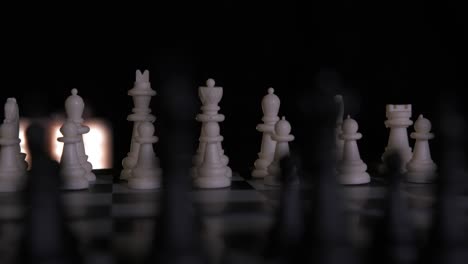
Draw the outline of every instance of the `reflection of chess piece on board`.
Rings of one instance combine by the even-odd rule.
[[[223,114],[219,114],[218,111],[220,110],[219,103],[223,95],[223,88],[215,85],[215,81],[209,78],[206,82],[206,86],[200,86],[198,90],[199,97],[202,103],[201,110],[203,112],[197,115],[196,120],[202,123],[201,128],[199,144],[195,155],[192,160],[193,166],[191,171],[194,178],[198,176],[198,170],[203,162],[206,150],[206,143],[200,139],[206,137],[204,126],[209,122],[214,122],[218,123],[224,121],[225,117]],[[232,169],[228,166],[229,158],[224,153],[222,146],[223,137],[220,135],[221,139],[217,144],[218,152],[222,163],[225,168],[225,177],[232,177]]]
[[[72,95],[67,98],[65,102],[65,108],[68,120],[76,124],[79,140],[77,143],[77,150],[79,159],[82,166],[85,169],[86,173],[85,177],[90,181],[95,181],[97,176],[92,172],[93,166],[88,160],[88,156],[86,153],[83,138],[83,134],[89,133],[90,129],[88,126],[83,125],[83,119],[82,117],[84,110],[85,105],[83,99],[76,93],[78,93],[77,89],[72,89],[71,93]]]
[[[66,121],[60,129],[63,136],[56,139],[64,144],[62,153],[60,161],[60,174],[62,178],[63,189],[76,190],[81,189],[85,189],[89,187],[88,181],[86,177],[86,172],[81,163],[79,158],[77,149],[80,139],[80,135],[78,131],[78,128],[74,122],[70,121]]]
[[[142,74],[140,70],[136,70],[136,79],[134,83],[134,87],[128,91],[128,95],[132,97],[134,105],[132,112],[134,112],[127,117],[127,120],[133,122],[133,128],[130,146],[130,150],[122,161],[123,170],[121,172],[120,179],[127,180],[132,176],[132,168],[137,164],[139,149],[139,144],[136,139],[138,136],[138,128],[140,123],[145,122],[154,122],[157,118],[151,114],[150,102],[152,97],[156,95],[156,91],[152,90],[149,80],[149,73],[146,69]]]
[[[14,123],[3,123],[0,127],[0,192],[12,192],[20,190],[22,186],[25,176],[24,171],[22,171],[21,166],[18,166],[19,161],[18,158],[17,145],[19,144],[19,140],[15,133],[16,128]]]
[[[153,144],[157,142],[158,138],[154,134],[154,125],[150,122],[141,122],[138,128],[138,136],[136,139],[139,146],[139,150],[137,163],[132,171],[132,177],[128,181],[129,188],[140,189],[155,189],[161,187],[161,178],[162,172],[159,166],[159,160],[154,151]]]
[[[276,141],[271,138],[274,133],[274,127],[279,119],[278,114],[280,106],[280,99],[274,93],[274,89],[269,87],[268,91],[268,95],[264,96],[262,102],[262,108],[264,115],[262,119],[263,123],[256,126],[257,131],[262,132],[261,150],[258,154],[258,158],[254,164],[255,168],[252,172],[252,176],[256,178],[262,178],[268,175],[267,167],[273,162],[276,145]]]
[[[343,152],[343,156],[339,163],[338,168],[338,179],[341,184],[364,184],[370,182],[370,175],[366,172],[367,166],[361,159],[357,143],[357,139],[358,140],[362,138],[362,134],[358,132],[358,123],[348,115],[348,117],[344,120],[342,128],[343,132],[341,133],[340,138],[344,141]]]
[[[430,149],[429,144],[429,140],[434,138],[434,134],[430,133],[431,127],[431,122],[427,119],[420,115],[416,121],[414,126],[415,132],[411,133],[411,138],[415,139],[414,152],[411,160],[407,164],[407,172],[406,177],[407,181],[412,182],[419,183],[423,183],[434,182],[436,175],[437,165],[433,161],[431,157]]]
[[[388,155],[395,152],[399,154],[402,159],[402,163],[401,171],[403,174],[406,170],[406,166],[407,162],[411,159],[412,155],[412,150],[409,145],[408,139],[407,128],[414,123],[410,120],[412,112],[411,105],[390,105],[392,104],[386,106],[386,113],[387,119],[385,122],[385,126],[390,129],[388,143],[382,156],[384,163]],[[383,167],[384,171],[387,168]]]
[[[272,136],[272,140],[276,141],[276,145],[273,162],[267,167],[268,175],[264,177],[264,183],[267,185],[281,185],[280,175],[281,173],[280,163],[283,158],[290,155],[289,142],[293,141],[295,137],[291,133],[291,126],[289,122],[288,122],[283,115],[282,119],[275,124],[275,132]]]
[[[204,132],[202,137],[200,137],[200,142],[205,143],[205,151],[202,163],[198,169],[197,177],[193,180],[196,187],[203,188],[222,188],[227,187],[231,185],[231,180],[226,174],[226,167],[223,163],[219,154],[218,143],[222,140],[222,136],[220,136],[220,130],[218,122],[209,122],[203,125]]]
[[[4,106],[5,116],[4,122],[7,123],[13,123],[15,128],[14,135],[20,140],[15,148],[18,154],[18,165],[20,169],[23,173],[26,173],[26,171],[29,165],[28,164],[26,160],[26,153],[22,153],[21,151],[20,142],[21,144],[21,139],[19,139],[20,126],[19,117],[19,111],[16,99],[14,98],[8,98]]]

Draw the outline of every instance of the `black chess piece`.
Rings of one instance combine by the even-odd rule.
[[[387,172],[388,185],[382,206],[383,214],[379,216],[375,224],[372,229],[372,237],[370,241],[370,247],[367,248],[364,257],[364,263],[397,263],[406,264],[415,263],[417,259],[417,239],[415,230],[410,215],[407,198],[403,193],[403,175],[400,171],[402,160],[399,154],[395,152],[388,155],[385,161]]]
[[[280,161],[281,185],[280,204],[275,216],[275,221],[270,230],[267,241],[267,245],[263,254],[267,261],[277,263],[297,263],[300,259],[300,247],[302,240],[302,236],[304,232],[304,207],[301,196],[301,188],[299,180],[299,176],[297,170],[297,157],[293,154],[285,157]]]
[[[79,245],[78,241],[67,225],[60,190],[59,164],[51,159],[46,150],[46,131],[40,124],[34,123],[27,128],[26,135],[32,161],[26,188],[24,192],[24,197],[27,210],[24,222],[23,236],[22,236],[18,259],[18,264],[79,264],[83,263],[83,259],[79,251]]]
[[[164,108],[160,113],[160,135],[161,140],[160,149],[160,159],[163,172],[163,185],[159,219],[156,224],[153,242],[146,263],[196,264],[208,262],[204,250],[200,232],[203,227],[194,207],[191,196],[191,180],[190,171],[193,148],[192,139],[195,132],[192,118],[195,111],[194,102],[194,95],[190,95],[189,80],[181,78],[167,80],[165,84],[161,89],[161,95],[166,98]]]
[[[309,186],[305,198],[309,202],[306,210],[305,233],[301,248],[301,257],[311,263],[356,263],[356,257],[347,228],[346,217],[341,187],[338,183],[335,171],[336,160],[335,143],[336,107],[334,101],[334,91],[320,81],[318,89],[311,91],[303,96],[303,110],[306,123],[314,122],[316,125],[305,128],[308,141],[304,144],[307,151],[302,155],[304,163],[308,165],[308,176],[304,178],[304,182]]]
[[[431,264],[440,263],[466,263],[468,256],[468,243],[466,213],[460,198],[466,195],[468,189],[467,170],[466,165],[467,159],[465,151],[466,145],[466,119],[457,108],[461,104],[457,103],[456,96],[446,94],[443,98],[439,113],[440,134],[439,136],[441,148],[441,158],[439,175],[436,179],[435,203],[432,209],[432,224],[427,235],[427,239],[421,248],[419,263]]]

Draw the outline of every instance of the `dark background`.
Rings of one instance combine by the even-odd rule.
[[[302,111],[297,103],[306,91],[316,89],[320,83],[345,96],[345,113],[350,114],[358,121],[364,137],[359,143],[362,157],[367,162],[378,161],[385,147],[388,133],[385,127],[385,104],[413,104],[413,121],[421,113],[430,119],[435,118],[441,92],[450,90],[458,92],[462,103],[466,86],[467,26],[464,9],[455,1],[433,4],[411,1],[366,4],[353,1],[315,1],[308,3],[285,1],[278,3],[270,1],[220,1],[154,2],[154,6],[113,4],[105,7],[91,6],[28,6],[5,8],[1,23],[2,45],[0,62],[2,66],[0,94],[3,102],[8,97],[17,97],[22,117],[47,115],[63,110],[63,102],[75,86],[87,104],[88,116],[108,119],[113,124],[114,138],[114,164],[117,170],[130,145],[131,124],[125,120],[133,105],[127,91],[132,88],[136,69],[149,69],[152,88],[159,93],[150,103],[157,118],[164,113],[164,106],[177,89],[190,90],[194,97],[207,78],[214,78],[219,86],[224,86],[224,96],[219,106],[226,119],[221,125],[225,150],[235,171],[247,172],[253,164],[260,149],[261,135],[255,129],[262,116],[260,103],[268,87],[272,86],[281,100],[280,114],[285,115],[290,122],[296,139],[291,145],[292,149],[299,149],[308,138],[301,128],[314,124],[314,120],[304,120]],[[195,115],[199,110],[199,102],[196,106],[188,109]],[[42,110],[36,107],[37,102],[46,107]],[[437,151],[433,151],[434,159],[438,158]],[[433,143],[437,148],[437,136]]]

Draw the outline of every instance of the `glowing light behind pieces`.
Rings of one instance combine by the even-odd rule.
[[[112,168],[112,136],[109,125],[102,120],[98,119],[92,119],[84,122],[85,125],[90,127],[89,133],[83,135],[83,139],[86,153],[88,156],[88,161],[92,163],[94,169],[99,169]],[[63,136],[60,131],[60,127],[63,125],[63,121],[58,121],[54,120],[48,125],[50,138],[49,139],[49,153],[54,160],[59,161],[61,157],[63,148],[63,143],[58,141],[58,138]],[[28,125],[28,121],[23,119],[20,123],[20,137],[21,141],[20,145],[23,152],[27,154],[26,160],[30,163],[29,151],[27,147],[27,142],[25,138],[25,131]]]

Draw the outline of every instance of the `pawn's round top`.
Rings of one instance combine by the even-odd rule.
[[[282,119],[275,124],[275,131],[276,135],[281,136],[286,136],[290,134],[291,132],[291,126],[289,122],[285,119],[285,116],[283,116]]]
[[[215,87],[215,80],[211,78],[209,78],[208,80],[207,78],[206,85],[206,86],[211,88]]]
[[[358,129],[358,123],[348,115],[346,119],[344,121],[342,127],[343,133],[348,134],[353,134],[357,133]]]
[[[78,95],[78,90],[74,87],[71,91],[71,95],[66,99],[65,104],[65,109],[68,117],[74,121],[78,121],[82,120],[82,116],[84,109],[84,102],[82,98]]]
[[[213,122],[209,122],[205,124],[204,128],[205,136],[208,137],[215,137],[219,135],[220,131],[219,125],[217,123]]]
[[[155,130],[154,125],[150,122],[144,122],[140,124],[138,128],[139,136],[139,137],[144,138],[148,138],[152,136],[153,136]]]
[[[416,132],[423,133],[429,133],[431,129],[431,123],[428,119],[424,118],[422,114],[420,114],[414,125],[414,128]]]
[[[262,103],[262,108],[265,115],[270,116],[277,116],[279,111],[280,105],[280,100],[278,96],[274,94],[274,89],[270,87],[268,90],[268,94],[264,96],[261,105]]]

